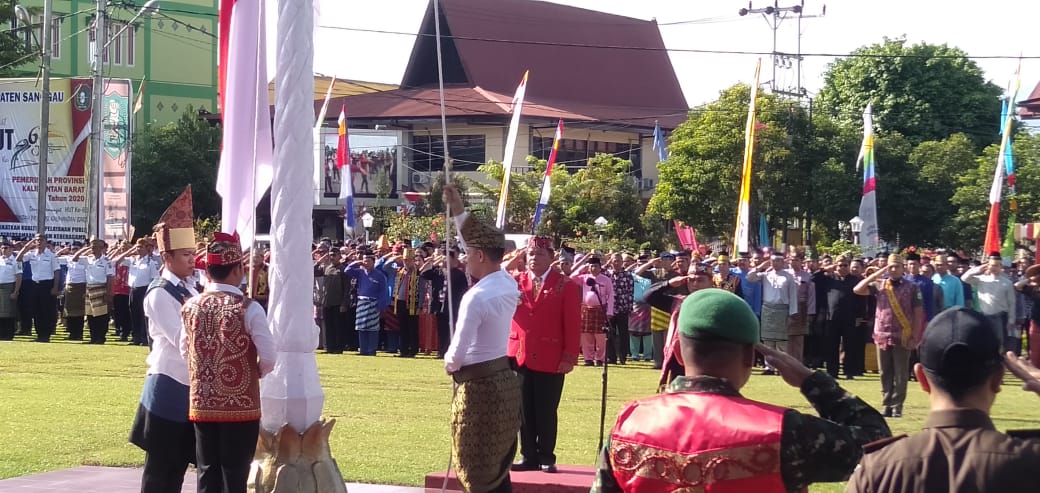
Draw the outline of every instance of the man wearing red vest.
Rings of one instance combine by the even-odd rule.
[[[718,492],[793,492],[803,490],[811,483],[847,480],[862,455],[861,445],[892,435],[881,414],[839,387],[833,378],[822,372],[813,372],[792,357],[758,344],[760,335],[758,321],[748,304],[733,293],[715,288],[697,291],[683,300],[677,320],[685,374],[672,383],[667,393],[631,402],[622,409],[600,460],[593,493],[695,491]],[[738,393],[751,376],[756,344],[771,365],[779,370],[787,383],[799,389],[822,416],[818,417],[748,399]]]
[[[181,352],[188,364],[190,388],[188,417],[195,429],[198,487],[199,493],[245,493],[247,480],[259,433],[260,407],[259,379],[274,369],[275,347],[263,309],[244,295],[239,288],[244,278],[244,257],[237,234],[215,233],[213,240],[207,247],[206,270],[211,281],[203,293],[188,300],[181,310],[185,329],[180,343]]]

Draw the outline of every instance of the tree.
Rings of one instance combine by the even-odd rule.
[[[660,180],[648,207],[648,214],[664,219],[681,221],[697,228],[700,234],[710,236],[728,236],[732,233],[736,217],[737,197],[744,152],[744,136],[750,93],[748,85],[738,84],[722,92],[718,100],[691,110],[689,119],[672,132],[668,159],[658,165]],[[795,101],[781,99],[773,95],[760,95],[756,103],[758,125],[753,162],[752,197],[752,218],[766,212],[774,228],[785,228],[786,220],[802,217],[811,204],[806,193],[813,189],[814,177],[831,152],[825,139],[818,141],[807,111]]]
[[[173,200],[191,183],[194,190],[193,205],[195,216],[201,218],[218,216],[221,210],[220,197],[214,192],[219,163],[221,130],[198,118],[193,108],[189,106],[177,121],[158,127],[148,125],[137,131],[132,144],[133,158],[131,173],[132,177],[132,214],[131,221],[137,231],[147,233]]]
[[[922,43],[907,46],[906,38],[885,39],[880,43],[858,48],[850,56],[831,63],[824,76],[824,85],[816,100],[817,106],[847,128],[861,127],[861,116],[868,103],[872,103],[874,121],[881,130],[901,133],[914,145],[924,141],[943,139],[954,133],[963,133],[970,136],[976,151],[997,141],[1002,89],[985,79],[982,69],[959,48]]]
[[[40,38],[38,34],[33,35],[40,30],[32,30],[27,26],[23,26],[19,23],[19,29],[10,30],[5,27],[10,26],[15,19],[15,6],[19,3],[14,0],[0,0],[0,22],[5,28],[0,34],[0,76],[8,77],[20,71],[16,68],[28,66],[38,59]]]
[[[910,224],[904,223],[904,228],[908,233],[913,232],[907,239],[918,245],[946,245],[955,239],[956,228],[952,225],[953,217],[958,210],[951,200],[959,185],[958,178],[976,166],[976,154],[973,148],[973,143],[967,135],[959,133],[940,141],[926,141],[918,145],[908,156],[908,163],[915,175],[912,202],[914,214],[902,220],[910,220]]]

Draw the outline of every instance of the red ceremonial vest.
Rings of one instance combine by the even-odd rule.
[[[259,369],[256,349],[250,336],[246,330],[244,317],[248,302],[244,297],[222,292],[209,292],[187,301],[181,310],[187,340],[190,389],[189,400],[189,420],[195,422],[238,422],[260,420]]]
[[[611,464],[617,482],[625,492],[693,492],[726,493],[730,492],[787,493],[780,472],[780,445],[783,413],[788,409],[737,397],[695,392],[679,392],[651,397],[630,403],[623,409],[612,432],[609,452]]]

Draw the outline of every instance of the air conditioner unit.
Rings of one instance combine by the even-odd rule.
[[[411,175],[411,179],[410,183],[414,185],[424,185],[429,184],[430,180],[429,175],[424,173],[418,172],[412,172]]]
[[[655,180],[652,178],[643,178],[640,189],[643,191],[649,191],[655,189]]]

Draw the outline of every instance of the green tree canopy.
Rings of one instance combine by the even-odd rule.
[[[221,208],[220,198],[215,189],[219,160],[221,130],[199,119],[194,109],[189,106],[177,121],[159,127],[147,125],[137,131],[132,144],[133,155],[132,170],[132,214],[131,221],[139,235],[150,232],[153,225],[174,199],[190,184],[194,188],[193,205],[195,216],[201,218],[219,216]]]
[[[846,127],[862,127],[862,114],[867,104],[873,102],[874,122],[880,130],[901,133],[914,145],[927,140],[941,140],[954,133],[964,133],[971,138],[977,151],[998,140],[1001,88],[986,80],[981,68],[961,50],[955,47],[922,43],[908,45],[905,38],[884,38],[883,42],[859,48],[849,57],[832,62],[824,75],[824,84],[816,101],[818,107]]]

